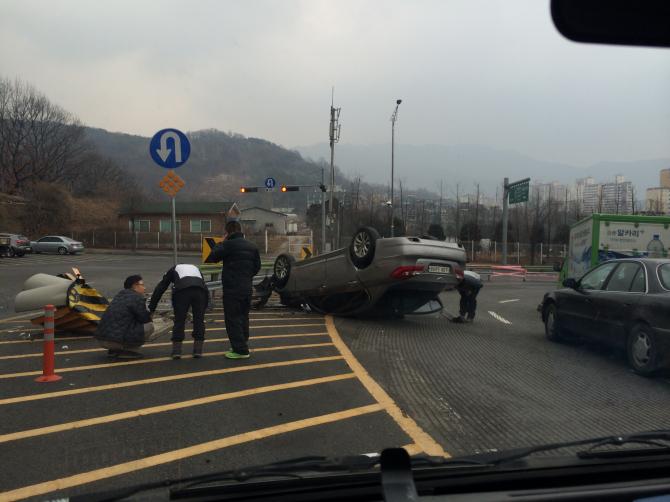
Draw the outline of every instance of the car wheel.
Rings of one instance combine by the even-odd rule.
[[[64,247],[59,247],[58,250],[58,254],[63,255],[69,254],[66,248]]]
[[[374,257],[375,252],[376,242],[380,237],[377,231],[371,227],[362,227],[357,230],[352,238],[352,240],[349,248],[351,260],[356,267],[360,269],[365,268],[370,265]]]
[[[627,344],[627,356],[630,365],[635,372],[643,376],[651,376],[658,370],[659,350],[657,338],[652,328],[648,325],[640,323],[634,326],[628,337]]]
[[[273,271],[275,278],[274,284],[275,283],[277,287],[282,288],[288,283],[289,278],[292,267],[295,262],[295,258],[293,256],[285,254],[277,256],[273,267]]]
[[[9,257],[15,257],[16,255],[16,253],[14,249],[10,247],[7,254],[8,254]]]
[[[554,342],[560,341],[564,339],[557,318],[557,312],[556,305],[550,302],[545,309],[544,321],[545,327],[545,334],[547,339]]]

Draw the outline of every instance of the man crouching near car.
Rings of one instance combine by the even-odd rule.
[[[124,282],[124,289],[117,293],[102,317],[94,336],[100,342],[101,346],[108,349],[108,357],[122,359],[139,359],[143,355],[137,351],[154,331],[151,315],[146,306],[144,281],[140,275],[131,275]]]
[[[473,322],[475,317],[477,302],[477,296],[483,285],[480,275],[472,271],[466,270],[463,279],[456,288],[460,295],[459,316],[452,319],[452,322],[458,323]]]

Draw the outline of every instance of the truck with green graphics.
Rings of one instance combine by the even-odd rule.
[[[567,256],[563,263],[559,279],[559,284],[567,277],[578,278],[601,262],[616,258],[635,257],[664,258],[668,257],[668,247],[670,247],[670,217],[658,216],[620,215],[594,213],[571,226]]]

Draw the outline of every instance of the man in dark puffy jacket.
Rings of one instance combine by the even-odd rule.
[[[245,359],[249,358],[248,340],[249,336],[249,312],[251,304],[253,277],[259,272],[261,265],[259,251],[255,244],[245,239],[239,221],[229,221],[226,225],[226,240],[215,247],[208,258],[208,262],[223,262],[222,273],[223,301],[226,329],[231,345],[231,350],[224,355],[230,359]]]
[[[187,264],[178,264],[167,271],[160,282],[155,288],[150,301],[149,310],[153,314],[162,296],[170,284],[173,284],[172,293],[172,303],[174,311],[174,323],[172,337],[172,359],[181,359],[186,318],[190,307],[193,317],[193,327],[192,336],[194,340],[193,351],[193,357],[198,358],[202,357],[205,333],[205,325],[204,318],[209,298],[207,287],[200,271],[195,265]]]
[[[124,289],[117,293],[103,315],[96,331],[95,336],[103,347],[108,349],[108,357],[124,359],[135,359],[143,357],[137,350],[153,332],[154,328],[149,311],[146,307],[145,298],[145,287],[142,277],[138,275],[131,275],[124,281]]]

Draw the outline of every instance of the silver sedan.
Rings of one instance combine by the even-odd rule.
[[[364,227],[355,232],[349,247],[309,259],[297,262],[289,255],[279,255],[275,261],[273,281],[274,287],[285,305],[294,306],[307,303],[315,311],[343,315],[356,315],[369,312],[399,317],[411,313],[426,313],[441,310],[438,294],[446,289],[452,289],[462,280],[465,267],[466,255],[464,249],[456,244],[444,242],[427,237],[405,237],[381,238],[374,228]]]
[[[64,236],[46,236],[38,240],[31,242],[31,247],[34,253],[57,253],[63,255],[80,253],[84,251],[84,247],[82,243]]]

